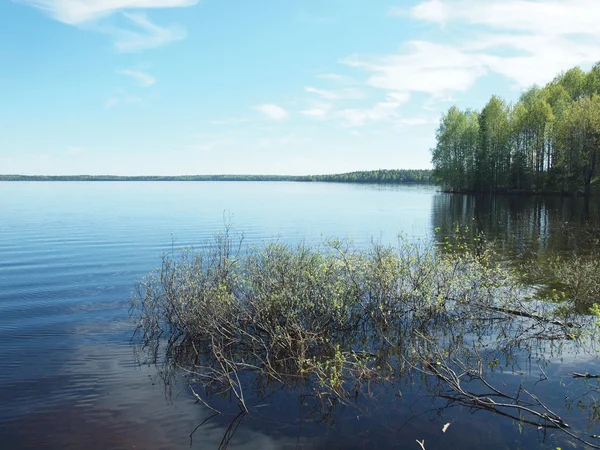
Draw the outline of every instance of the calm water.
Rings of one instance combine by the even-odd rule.
[[[414,239],[431,237],[434,227],[449,233],[456,222],[473,220],[492,237],[509,232],[519,236],[519,246],[539,251],[564,251],[572,248],[577,239],[564,231],[564,222],[580,225],[598,220],[595,205],[587,209],[576,201],[558,198],[545,201],[533,198],[517,202],[515,198],[501,198],[491,201],[438,193],[431,187],[385,187],[335,184],[212,182],[196,183],[0,183],[0,431],[0,448],[93,448],[217,448],[235,415],[232,411],[213,419],[192,433],[211,413],[195,402],[183,384],[172,386],[172,395],[168,396],[155,367],[136,364],[130,341],[132,326],[127,316],[133,282],[159,265],[161,253],[180,247],[204,244],[228,220],[243,233],[248,244],[276,238],[288,242],[319,242],[325,237],[351,238],[359,246],[367,245],[372,238],[392,243],[400,232]],[[520,432],[514,423],[481,412],[474,414],[463,408],[440,409],[445,404],[433,401],[417,389],[400,397],[397,392],[381,393],[380,407],[338,408],[334,428],[317,422],[295,397],[283,393],[265,404],[260,415],[243,419],[228,448],[420,448],[415,441],[425,439],[428,450],[439,448],[544,448],[537,430]],[[563,355],[560,364],[551,364],[546,371],[555,378],[538,389],[552,393],[561,376],[580,368],[585,356]],[[574,416],[570,422],[585,428],[587,418]],[[447,421],[453,424],[445,435],[440,430]]]

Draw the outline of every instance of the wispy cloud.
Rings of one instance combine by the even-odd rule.
[[[333,80],[338,81],[342,80],[346,77],[343,77],[342,75],[330,73],[325,73],[327,74],[321,74],[317,76],[317,78],[329,80]]]
[[[367,84],[373,87],[384,89],[405,98],[413,92],[422,92],[437,96],[441,96],[458,91],[466,91],[475,81],[479,77],[485,74],[488,68],[482,56],[470,54],[458,48],[449,45],[423,41],[410,41],[399,54],[393,55],[375,56],[355,55],[345,58],[342,62],[350,66],[364,69],[372,75],[367,79]]]
[[[600,36],[600,30],[597,25],[600,14],[600,3],[595,0],[489,0],[484,2],[477,0],[430,0],[418,4],[409,11],[410,16],[416,19],[444,24],[453,21],[460,21],[485,26],[499,30],[508,30],[547,35],[590,34]]]
[[[315,119],[338,119],[343,118],[344,123],[349,122],[344,117],[353,115],[355,110],[348,107],[368,97],[367,94],[358,81],[348,76],[334,73],[325,73],[316,75],[317,79],[326,81],[329,87],[325,89],[312,86],[304,86],[304,92],[310,94],[305,100],[306,106],[299,112],[303,115]]]
[[[186,30],[178,25],[160,26],[150,21],[145,13],[125,12],[136,9],[187,7],[197,4],[198,0],[15,0],[18,2],[39,9],[51,17],[61,22],[82,28],[107,34],[114,39],[115,47],[121,52],[132,52],[161,46],[186,38]],[[130,27],[126,28],[118,27],[111,24],[108,17],[119,11],[123,11],[123,16],[129,21]]]
[[[354,88],[348,88],[333,90],[320,89],[308,86],[304,88],[306,92],[315,94],[327,100],[333,100],[356,99],[361,99],[365,97],[365,94],[359,90]]]
[[[100,19],[121,10],[160,8],[185,7],[197,4],[199,0],[16,0],[17,2],[31,6],[41,10],[55,19],[64,23],[75,25],[79,25]]]
[[[280,120],[288,118],[289,116],[288,112],[280,106],[273,104],[263,104],[255,107],[256,110],[259,111],[271,119],[276,120]]]
[[[322,118],[326,117],[328,113],[333,109],[333,105],[329,104],[318,104],[301,111],[300,111],[303,115],[314,118]]]
[[[344,123],[347,127],[360,127],[369,123],[382,122],[391,122],[399,116],[397,110],[400,105],[400,103],[396,101],[387,101],[385,102],[380,102],[369,108],[362,108],[344,109],[337,112],[336,114]]]
[[[127,18],[132,26],[128,29],[106,25],[95,25],[91,28],[97,31],[108,35],[113,38],[115,47],[121,52],[134,52],[142,50],[164,46],[173,42],[185,39],[187,35],[186,31],[183,27],[176,25],[164,26],[160,26],[150,21],[145,13],[123,13],[123,16]]]
[[[144,87],[150,87],[156,83],[156,78],[146,73],[140,71],[128,69],[120,70],[119,69],[118,73],[132,78],[138,82],[139,86]]]

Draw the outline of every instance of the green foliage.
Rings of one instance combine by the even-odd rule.
[[[475,165],[478,141],[479,129],[478,115],[470,111],[462,112],[453,106],[442,119],[437,134],[438,144],[433,151],[434,178],[453,190],[459,190],[465,186],[473,187],[473,181],[468,179],[468,175],[476,169]]]
[[[565,310],[570,311],[574,310],[586,313],[600,301],[600,259],[595,255],[574,255],[572,256],[558,256],[539,262],[534,262],[534,267],[529,269],[529,275],[544,283],[540,291],[543,297],[556,302],[565,303]]]
[[[373,171],[360,171],[340,174],[326,175],[314,175],[297,177],[297,181],[343,182],[364,183],[396,183],[419,184],[429,184],[433,183],[432,171],[428,170],[375,170]]]
[[[185,374],[195,397],[210,408],[211,395],[236,397],[243,413],[253,408],[255,394],[265,399],[281,389],[296,390],[304,404],[312,402],[325,423],[332,420],[335,405],[356,403],[360,394],[368,401],[391,385],[398,396],[417,381],[428,393],[471,408],[502,412],[522,426],[526,424],[564,430],[568,426],[535,396],[522,401],[522,385],[514,395],[504,393],[486,380],[486,372],[518,370],[518,361],[550,352],[556,358],[567,340],[569,352],[588,341],[595,347],[596,337],[588,315],[571,315],[567,321],[562,311],[551,304],[531,300],[513,271],[501,264],[495,248],[469,227],[458,226],[439,243],[409,241],[401,237],[393,247],[375,242],[365,250],[355,249],[350,242],[332,239],[316,246],[292,246],[276,241],[246,249],[232,238],[230,230],[216,236],[212,245],[164,256],[161,267],[137,283],[130,314],[136,325],[136,341],[146,349],[151,361],[161,365],[161,374]],[[577,278],[564,277],[564,267],[551,267],[568,286],[577,285],[581,298],[590,292],[583,284],[592,272],[591,260],[582,273],[568,272]],[[600,322],[598,299],[590,308]],[[248,389],[253,393],[252,403],[246,401]]]
[[[600,62],[587,73],[577,67],[562,74],[542,88],[533,87],[524,92],[516,104],[508,105],[495,95],[479,113],[468,110],[463,112],[453,106],[442,118],[437,133],[437,145],[432,151],[433,174],[437,181],[451,191],[506,192],[545,192],[582,193],[589,197],[592,192],[593,181],[598,177],[598,149],[600,141]],[[473,115],[477,117],[478,127],[467,120]]]
[[[357,250],[347,241],[329,240],[319,246],[291,246],[277,241],[239,251],[228,233],[216,236],[214,243],[200,251],[184,250],[179,257],[165,255],[161,268],[138,283],[131,310],[140,340],[156,358],[161,342],[167,341],[165,365],[183,367],[211,392],[232,391],[243,404],[243,372],[259,378],[261,384],[305,384],[318,394],[343,399],[364,382],[385,382],[402,378],[413,367],[427,368],[431,363],[443,364],[446,357],[479,358],[477,348],[480,336],[488,336],[497,319],[501,327],[494,330],[513,348],[515,339],[507,337],[515,332],[521,341],[536,328],[518,326],[512,319],[532,317],[541,320],[542,310],[537,306],[527,315],[528,306],[522,301],[522,289],[515,276],[501,265],[493,249],[482,242],[473,247],[465,239],[470,231],[458,228],[439,251],[429,243],[412,243],[401,237],[395,247],[374,243],[366,250]],[[491,352],[489,367],[497,367],[500,356]],[[552,319],[543,319],[544,330],[552,323]]]
[[[597,320],[596,324],[599,328],[600,326],[600,306],[598,303],[594,303],[590,309],[590,313],[594,315],[595,316]]]

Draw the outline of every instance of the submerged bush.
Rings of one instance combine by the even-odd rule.
[[[278,242],[242,249],[241,241],[234,241],[230,232],[215,236],[214,243],[201,250],[184,249],[178,257],[164,255],[161,268],[137,283],[131,314],[137,325],[136,335],[158,360],[158,344],[166,343],[164,365],[182,368],[194,383],[201,383],[209,393],[227,391],[236,396],[244,409],[244,385],[260,378],[262,384],[289,384],[302,383],[312,386],[317,394],[327,393],[343,399],[364,380],[377,381],[397,379],[413,368],[426,369],[433,362],[445,362],[450,355],[467,360],[472,357],[475,343],[495,332],[498,346],[514,347],[525,341],[524,337],[537,338],[546,334],[567,335],[573,331],[562,322],[543,314],[541,305],[528,305],[522,301],[522,291],[513,274],[498,263],[493,252],[482,247],[473,252],[462,245],[451,251],[436,251],[434,247],[400,239],[395,247],[374,243],[366,250],[358,250],[346,241],[329,240],[318,246],[293,246]],[[539,321],[545,325],[540,329],[523,325],[525,320]]]
[[[584,314],[589,314],[594,304],[600,303],[600,249],[598,242],[594,242],[584,251],[573,252],[572,254],[561,254],[546,258],[532,258],[523,262],[521,266],[524,279],[538,286],[537,293],[539,297],[561,304],[561,310],[568,312],[578,312]]]
[[[135,338],[165,373],[184,373],[196,398],[210,408],[211,394],[228,395],[235,398],[244,413],[253,407],[246,402],[248,389],[266,396],[280,388],[298,388],[303,398],[312,397],[322,410],[357,398],[360,393],[372,393],[371,387],[388,383],[397,390],[404,380],[419,376],[431,394],[476,409],[487,409],[542,428],[558,428],[569,434],[568,425],[535,397],[501,392],[486,380],[486,371],[513,369],[520,354],[526,358],[560,348],[569,339],[571,351],[584,341],[596,348],[591,318],[569,314],[554,304],[531,300],[519,276],[500,262],[496,252],[481,239],[469,246],[460,233],[437,246],[429,243],[416,243],[400,238],[394,247],[373,242],[367,250],[356,249],[347,241],[330,240],[315,246],[271,242],[247,248],[227,230],[202,249],[191,248],[163,257],[161,267],[137,283],[130,313],[136,324]],[[600,307],[593,310],[600,318]],[[463,384],[476,383],[466,389]]]

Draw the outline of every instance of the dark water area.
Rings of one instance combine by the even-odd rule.
[[[524,196],[508,195],[486,196],[446,194],[433,197],[432,220],[434,228],[439,228],[441,237],[446,236],[454,230],[457,224],[470,226],[471,235],[481,231],[489,240],[501,240],[508,244],[505,249],[510,258],[523,253],[542,255],[549,255],[559,253],[584,253],[590,249],[590,244],[599,242],[600,218],[599,212],[600,199],[592,198],[588,203],[582,198],[572,198],[560,196]]]
[[[368,396],[360,396],[353,405],[339,405],[328,414],[300,391],[282,391],[266,397],[248,392],[255,413],[236,419],[239,410],[232,399],[215,400],[224,414],[211,418],[212,411],[197,402],[180,377],[167,387],[156,366],[140,364],[130,340],[134,329],[128,313],[134,282],[160,265],[160,254],[191,245],[202,246],[229,221],[244,234],[248,246],[275,239],[289,243],[320,242],[326,237],[349,238],[359,247],[366,247],[372,239],[393,243],[400,232],[412,240],[424,240],[452,232],[457,223],[474,223],[491,238],[514,236],[513,249],[546,253],[574,251],[590,236],[589,225],[598,223],[598,204],[587,207],[577,199],[496,197],[482,198],[440,193],[431,187],[241,182],[168,183],[1,182],[0,191],[0,449],[44,448],[49,449],[138,449],[217,448],[226,442],[229,448],[253,449],[288,448],[421,448],[416,441],[424,440],[427,450],[443,448],[582,448],[567,436],[529,426],[521,427],[515,421],[428,396],[427,386],[417,379],[404,381],[400,385],[374,386]],[[492,380],[511,389],[524,382],[551,407],[561,411],[572,428],[587,434],[600,434],[595,422],[590,423],[587,405],[577,405],[577,398],[594,383],[573,380],[567,375],[574,371],[600,372],[600,365],[586,353],[565,346],[547,354],[542,366],[548,380],[536,384],[541,375],[536,357],[519,363],[515,372],[506,367],[491,374]],[[570,397],[564,398],[565,384]],[[444,434],[441,427],[451,424]]]

